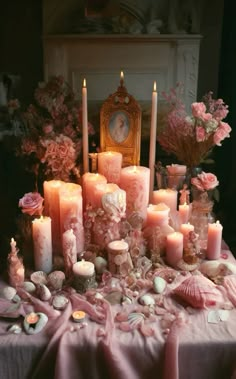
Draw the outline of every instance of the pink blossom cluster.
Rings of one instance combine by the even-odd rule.
[[[197,177],[195,177],[191,178],[191,184],[195,186],[198,190],[203,191],[213,190],[215,188],[219,185],[219,182],[217,178],[214,174],[202,172],[202,173],[197,175]]]
[[[19,204],[18,204],[22,211],[22,213],[24,213],[33,216],[33,215],[37,216],[41,216],[42,215],[43,207],[43,202],[44,200],[40,194],[41,193],[35,192],[28,192],[30,193],[26,193],[19,201]]]

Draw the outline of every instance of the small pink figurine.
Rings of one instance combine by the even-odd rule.
[[[22,285],[24,281],[25,271],[23,263],[21,258],[18,257],[18,248],[16,247],[16,243],[14,239],[12,238],[10,243],[11,247],[11,251],[8,256],[8,270],[9,282],[11,286],[16,287],[20,286]]]
[[[180,196],[179,202],[181,205],[186,203],[187,204],[191,203],[190,202],[189,195],[190,197],[190,190],[188,190],[187,184],[184,184],[182,190],[179,191],[181,195]]]

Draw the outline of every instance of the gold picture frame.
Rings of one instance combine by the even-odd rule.
[[[112,94],[106,99],[102,105],[100,113],[100,143],[101,151],[117,151],[123,154],[123,167],[140,164],[141,125],[141,118],[142,114],[140,105],[134,98],[134,97],[127,92],[123,79],[121,79],[120,84],[116,92]]]

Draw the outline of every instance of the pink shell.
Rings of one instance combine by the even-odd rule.
[[[214,284],[214,283],[202,275],[192,275],[192,276],[184,280],[179,286],[174,289],[172,293],[178,296],[183,300],[195,308],[204,308],[209,306],[213,306],[223,302],[223,298],[221,293]]]

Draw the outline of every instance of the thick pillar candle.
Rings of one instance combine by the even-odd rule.
[[[194,231],[194,226],[188,222],[189,223],[184,223],[180,225],[180,232],[183,234],[184,238],[184,247],[187,246],[188,240],[189,232]]]
[[[188,204],[184,203],[184,204],[181,205],[180,203],[179,208],[179,214],[180,224],[186,224],[189,220],[190,210],[190,206]]]
[[[77,254],[76,241],[76,237],[74,234],[72,229],[69,229],[64,232],[62,237],[63,249],[63,253],[65,270],[66,276],[69,277],[72,275],[72,269],[73,265],[77,262]]]
[[[147,213],[147,208],[149,201],[150,176],[150,169],[142,166],[127,166],[129,167],[122,168],[121,172],[120,187],[121,188],[126,191],[126,213],[128,218],[133,212],[138,212],[145,222],[146,221]]]
[[[160,190],[153,191],[153,204],[165,203],[170,209],[170,211],[176,211],[177,209],[177,198],[178,192],[174,189],[158,189]]]
[[[112,194],[117,191],[121,191],[118,185],[117,184],[109,183],[99,183],[101,184],[96,184],[94,187],[94,195],[92,199],[92,203],[91,204],[93,208],[103,208],[102,203],[102,199],[103,195],[108,194]]]
[[[175,267],[178,262],[182,259],[183,255],[183,234],[178,232],[174,232],[167,235],[166,240],[166,260],[168,264],[174,267]]]
[[[119,184],[122,165],[122,154],[118,152],[106,151],[108,152],[104,152],[98,153],[98,173],[105,176],[107,179],[107,183],[112,183]]]
[[[156,82],[154,82],[154,85],[152,95],[152,99],[151,120],[150,141],[149,163],[150,175],[150,192],[149,196],[150,196],[149,200],[151,203],[153,199],[152,199],[154,187],[155,170],[156,150],[156,140],[157,120],[157,107],[158,95],[156,89]]]
[[[52,240],[51,219],[48,217],[43,217],[32,220],[32,231],[34,250],[34,255],[35,271],[43,271],[46,273],[50,273],[52,270]]]
[[[216,221],[216,223],[208,224],[207,249],[206,254],[207,259],[212,260],[216,260],[220,258],[221,251],[222,237],[222,232],[223,228],[219,221]]]
[[[147,219],[146,226],[149,227],[161,226],[168,225],[169,219],[169,214],[170,208],[165,205],[164,203],[161,203],[157,205],[150,204],[147,209]]]
[[[83,148],[82,146],[83,152],[83,172],[85,173],[89,171],[89,157],[88,152],[89,154],[88,147],[88,119],[87,100],[87,94],[86,79],[83,80],[82,95],[82,134]]]
[[[101,183],[107,183],[107,181],[106,177],[100,174],[96,173],[91,173],[87,172],[89,173],[85,173],[82,178],[82,189],[83,197],[84,209],[85,211],[87,206],[92,204],[93,203],[94,189],[95,185]]]

